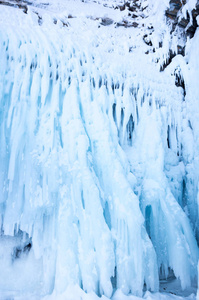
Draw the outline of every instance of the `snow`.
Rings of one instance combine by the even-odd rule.
[[[94,3],[90,1],[51,1],[46,2],[34,1],[25,15],[21,9],[1,5],[0,16],[0,145],[0,205],[1,219],[0,254],[0,299],[86,299],[138,300],[145,299],[195,299],[198,257],[198,187],[199,148],[198,99],[199,95],[198,82],[198,29],[193,38],[187,41],[185,58],[177,54],[166,69],[160,73],[160,67],[167,61],[169,49],[174,47],[175,39],[170,39],[170,24],[166,25],[164,11],[169,5],[168,1],[156,2],[143,0],[142,7],[147,6],[144,17],[140,14],[137,18],[138,26],[126,28],[117,25],[125,20],[131,22],[126,10],[113,9],[120,1]],[[177,75],[185,82],[186,96],[182,87],[175,84]],[[149,34],[152,44],[151,48],[142,40],[145,33]],[[103,26],[103,19],[109,18],[111,25]],[[169,285],[168,291],[179,296],[163,293]],[[189,9],[196,5],[189,0]]]

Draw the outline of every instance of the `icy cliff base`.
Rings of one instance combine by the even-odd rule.
[[[168,38],[161,49],[146,54],[148,47],[142,38],[147,26],[141,23],[137,28],[114,28],[122,17],[122,13],[93,3],[84,3],[77,1],[51,3],[48,8],[29,6],[27,14],[14,8],[1,6],[0,15],[0,158],[0,201],[1,223],[0,252],[0,292],[13,294],[16,298],[21,294],[58,299],[74,297],[96,298],[101,295],[110,298],[116,289],[122,290],[112,299],[125,298],[129,293],[141,297],[144,290],[159,291],[159,280],[178,278],[182,291],[196,286],[197,276],[198,248],[195,237],[198,233],[198,148],[198,87],[197,82],[198,70],[195,59],[198,46],[198,32],[188,44],[186,58],[177,55],[165,71],[160,73],[160,66],[167,54]],[[145,299],[160,299],[165,296],[147,294]],[[176,84],[176,79],[185,81],[186,95],[182,87]],[[113,21],[107,28],[102,25],[104,19]],[[167,33],[166,23],[162,28],[163,35]],[[87,295],[81,289],[91,294]]]

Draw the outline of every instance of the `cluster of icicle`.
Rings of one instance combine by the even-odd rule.
[[[189,143],[186,138],[191,139],[191,121],[186,119],[186,107],[182,90],[175,86],[174,78],[168,79],[157,72],[152,79],[143,79],[138,70],[132,70],[132,74],[123,72],[122,67],[120,75],[110,71],[108,66],[101,69],[92,55],[85,52],[76,44],[69,43],[67,39],[51,38],[52,33],[29,27],[29,31],[25,32],[20,29],[11,34],[12,29],[2,28],[0,38],[0,146],[0,205],[2,234],[0,238],[5,240],[14,235],[19,239],[19,232],[26,232],[22,239],[28,236],[32,246],[30,253],[24,251],[22,266],[26,264],[31,253],[30,269],[34,263],[38,282],[34,283],[43,295],[55,292],[61,293],[69,286],[77,284],[86,292],[93,291],[98,294],[111,297],[114,288],[119,288],[126,294],[142,295],[144,285],[148,290],[157,291],[159,286],[159,275],[166,278],[172,270],[175,276],[180,279],[183,289],[191,285],[197,274],[198,249],[189,220],[183,209],[188,209],[191,215],[192,210],[186,192],[192,183],[185,170],[185,160],[189,158]],[[15,249],[15,258],[11,252],[12,263],[8,263],[4,272],[20,271],[20,251]]]

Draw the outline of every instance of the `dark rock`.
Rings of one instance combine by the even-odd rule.
[[[27,14],[28,8],[26,4],[23,4],[18,1],[14,1],[12,2],[1,0],[0,3],[0,5],[4,5],[13,7],[18,8],[23,10],[23,12]]]
[[[69,24],[63,21],[61,21],[63,25],[63,27],[68,27],[69,25]]]
[[[116,23],[116,27],[118,27],[122,26],[126,28],[133,27],[135,28],[138,27],[139,24],[136,22],[131,22],[124,20],[121,22]]]
[[[166,62],[165,61],[163,65],[161,65],[160,70],[160,72],[164,71],[169,64],[170,64],[172,60],[176,55],[173,51],[169,50],[169,54],[167,59]]]
[[[117,6],[116,7],[117,10],[119,7],[120,11],[125,11],[123,10],[128,9],[130,12],[134,12],[138,9],[140,9],[139,0],[134,0],[132,1],[128,0],[130,1],[126,1],[123,5]]]
[[[152,46],[152,43],[148,35],[146,33],[143,37],[143,41],[149,46]]]
[[[139,24],[137,22],[133,22],[132,25],[134,27],[138,27]]]
[[[125,3],[124,5],[120,6],[119,7],[120,11],[124,11],[126,7]]]
[[[177,54],[179,54],[183,56],[185,56],[185,47],[183,47],[179,45],[177,47]]]
[[[109,18],[102,18],[100,24],[104,26],[108,26],[112,24],[113,24],[113,20]]]
[[[190,20],[190,16],[187,12],[187,14],[186,18],[179,19],[179,13],[182,8],[182,7],[186,2],[185,0],[181,2],[180,0],[171,0],[170,3],[170,7],[165,13],[168,18],[172,20],[173,20],[173,28],[171,33],[175,30],[176,26],[178,26],[186,30],[187,35],[192,38],[195,33],[197,26],[196,18],[199,14],[199,0],[197,3],[196,7],[192,12],[192,21],[193,19],[192,25],[187,28],[188,24],[189,25]]]

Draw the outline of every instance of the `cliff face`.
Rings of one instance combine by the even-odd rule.
[[[170,1],[170,8],[166,10],[166,16],[174,21],[174,26],[178,26],[184,29],[189,37],[193,37],[195,33],[197,26],[198,26],[197,23],[196,19],[199,14],[199,3],[197,2],[194,8],[189,11],[188,10],[184,16],[184,13],[182,17],[182,11],[187,9],[184,9],[184,4],[180,1]]]

